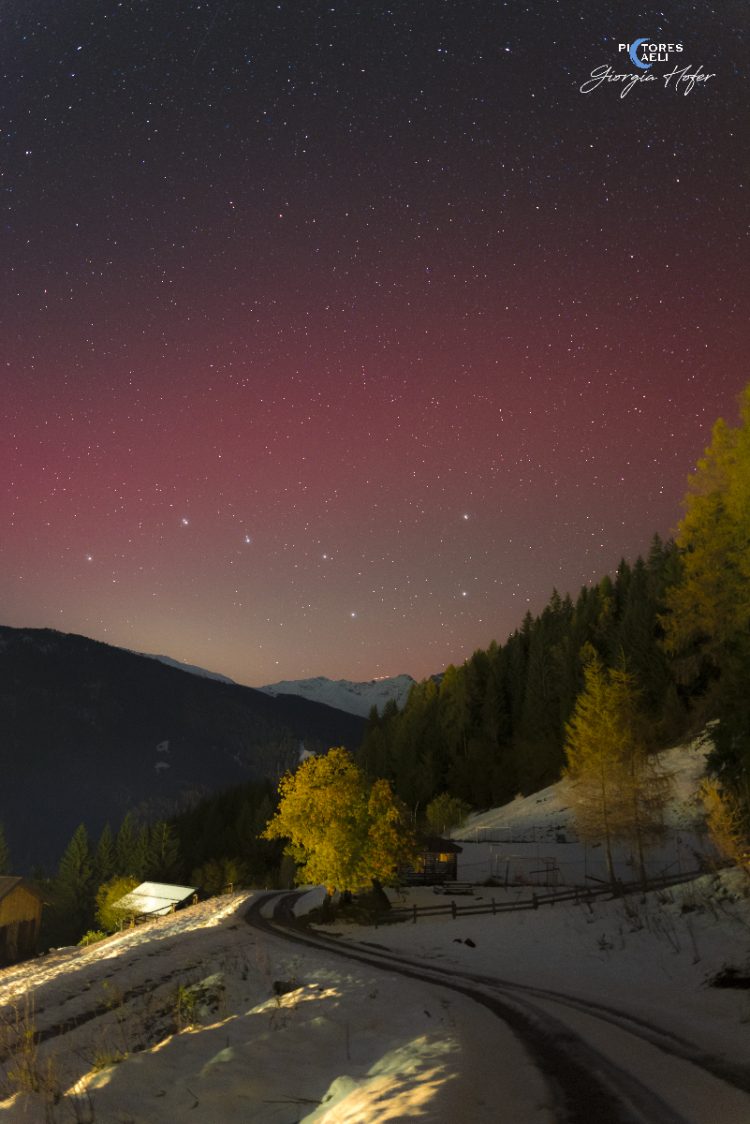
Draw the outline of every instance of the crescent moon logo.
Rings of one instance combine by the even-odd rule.
[[[649,41],[647,38],[639,38],[632,43],[629,52],[630,57],[635,66],[641,69],[650,69],[652,65],[651,63],[645,63],[637,58],[637,51],[640,45]]]

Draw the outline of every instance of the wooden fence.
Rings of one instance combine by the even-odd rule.
[[[602,896],[616,897],[635,892],[654,891],[694,879],[706,871],[697,870],[650,879],[645,888],[641,882],[618,883],[615,890],[609,885],[592,888],[576,887],[545,894],[532,893],[531,897],[510,902],[497,901],[493,898],[459,906],[453,899],[448,903],[432,906],[398,906],[378,914],[376,925],[410,919],[414,923],[423,918],[449,915],[453,918],[484,914],[494,914],[526,910],[535,910],[543,906],[566,902],[586,904]]]

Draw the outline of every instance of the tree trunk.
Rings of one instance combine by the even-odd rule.
[[[372,878],[372,882],[373,898],[378,909],[387,910],[391,908],[391,903],[386,894],[380,881],[376,878]]]
[[[605,853],[608,872],[613,895],[619,897],[619,890],[615,874],[612,853],[610,836],[608,831],[605,832]]]
[[[333,892],[331,888],[326,888],[326,894],[321,905],[321,920],[326,921],[331,920],[333,916]]]

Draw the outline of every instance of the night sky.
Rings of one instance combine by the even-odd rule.
[[[744,0],[653,5],[398,0],[393,3],[131,0],[4,0],[0,7],[1,394],[0,621],[8,625],[57,628],[201,665],[252,685],[318,674],[359,679],[408,672],[419,678],[507,636],[557,588],[574,593],[675,530],[686,480],[719,414],[736,421],[736,396],[750,375],[748,212],[748,6]],[[617,45],[638,38],[684,46],[644,72]],[[623,79],[580,93],[593,70],[608,64],[614,74],[655,76],[624,93]],[[687,66],[715,76],[693,86],[670,71]]]

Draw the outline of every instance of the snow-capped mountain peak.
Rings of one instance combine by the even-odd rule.
[[[331,680],[322,676],[293,681],[282,681],[258,688],[264,692],[274,696],[285,694],[297,695],[356,715],[367,716],[374,705],[381,714],[388,701],[395,700],[399,707],[403,705],[414,682],[411,676],[403,674],[397,676],[363,682],[354,682],[346,680]]]

